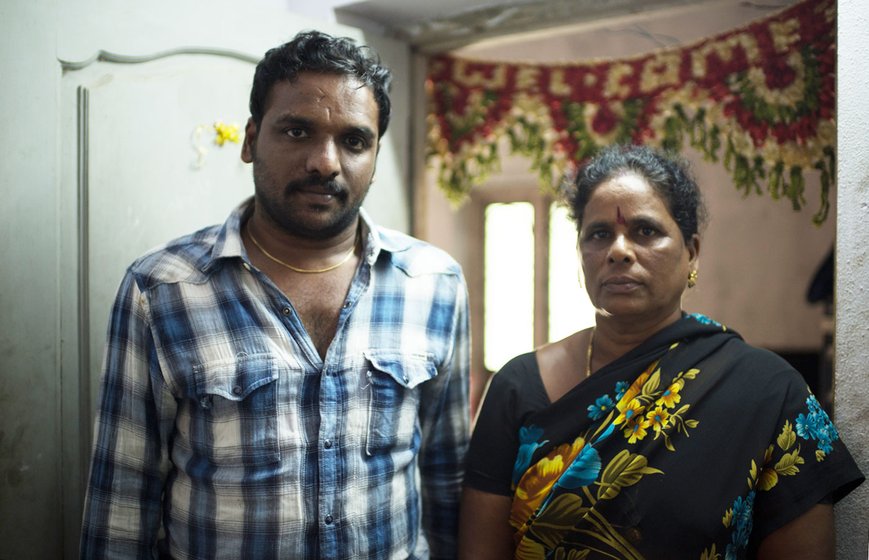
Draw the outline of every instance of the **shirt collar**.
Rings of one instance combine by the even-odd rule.
[[[210,259],[204,264],[202,271],[206,272],[215,266],[221,259],[240,258],[244,263],[251,264],[241,237],[241,228],[250,216],[253,210],[254,197],[250,196],[234,209],[219,229],[217,235]],[[361,235],[363,242],[363,249],[366,262],[370,265],[374,264],[382,252],[394,253],[405,250],[409,245],[404,238],[388,234],[378,227],[364,208],[360,208],[360,215]]]

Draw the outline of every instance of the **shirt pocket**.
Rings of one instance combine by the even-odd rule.
[[[271,464],[281,460],[277,426],[277,395],[280,372],[279,361],[270,354],[240,355],[231,359],[198,364],[193,368],[198,406],[191,419],[191,446],[194,454],[207,459],[214,464],[222,466],[251,466]]]
[[[430,357],[425,355],[407,353],[369,350],[364,352],[368,365],[366,372],[366,385],[369,389],[366,434],[366,454],[370,456],[381,453],[419,449],[418,416],[420,385],[436,376],[437,370]]]

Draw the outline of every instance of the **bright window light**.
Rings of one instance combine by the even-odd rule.
[[[485,214],[484,277],[484,305],[485,309],[484,328],[484,366],[490,371],[497,371],[512,357],[533,349],[534,341],[534,208],[530,202],[488,204]]]
[[[594,310],[581,281],[582,274],[577,251],[577,235],[575,223],[570,219],[568,209],[561,205],[553,203],[550,208],[549,286],[549,341],[555,341],[594,324]]]

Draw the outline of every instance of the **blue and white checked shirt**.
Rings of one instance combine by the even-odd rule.
[[[459,266],[444,252],[403,234],[376,227],[363,212],[364,255],[348,293],[333,342],[322,361],[288,298],[249,262],[240,237],[240,226],[251,207],[248,199],[224,223],[182,238],[135,261],[123,279],[111,316],[90,477],[83,522],[81,553],[83,558],[137,558],[220,559],[315,558],[346,559],[449,558],[455,556],[458,499],[469,432],[468,382],[469,332],[466,286]]]

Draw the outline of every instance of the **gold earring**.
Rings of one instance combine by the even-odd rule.
[[[696,285],[698,276],[698,273],[696,269],[695,270],[691,270],[688,276],[688,280],[687,284],[688,288],[692,288]]]

